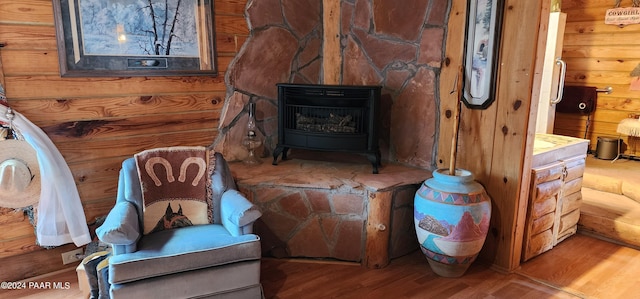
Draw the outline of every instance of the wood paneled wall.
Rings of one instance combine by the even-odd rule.
[[[616,131],[618,122],[626,117],[631,113],[640,113],[640,91],[632,91],[628,88],[631,81],[630,73],[640,62],[640,24],[630,25],[623,27],[604,24],[605,14],[607,9],[613,8],[615,1],[609,0],[592,0],[588,1],[574,0],[564,0],[562,4],[562,11],[567,13],[567,23],[564,36],[563,57],[567,64],[566,85],[594,86],[600,88],[611,86],[613,90],[612,94],[598,93],[597,107],[591,118],[591,123],[586,138],[591,140],[591,149],[595,150],[598,136],[613,137],[620,136]],[[564,135],[584,138],[588,117],[579,115],[557,113],[554,133]],[[632,7],[632,0],[621,1],[621,7]],[[624,143],[628,143],[628,138],[623,136]]]
[[[224,72],[248,36],[248,28],[243,16],[246,0],[215,0],[215,19],[218,67],[220,71],[219,76],[171,77],[60,78],[57,48],[51,0],[0,0],[0,43],[5,45],[0,51],[6,94],[10,105],[44,130],[64,156],[74,175],[88,222],[107,213],[115,202],[118,174],[122,160],[139,151],[150,148],[179,145],[209,145],[214,141],[225,96]],[[0,215],[0,280],[5,281],[17,280],[60,269],[62,265],[60,253],[75,247],[70,244],[54,250],[44,250],[35,244],[33,228],[22,214],[2,209]]]
[[[527,194],[523,194],[523,185],[527,185],[529,178],[523,175],[529,172],[531,161],[524,158],[531,156],[532,146],[527,146],[533,135],[529,121],[531,111],[537,108],[532,100],[536,62],[536,50],[543,6],[541,1],[528,1],[506,0],[499,50],[495,101],[485,110],[476,110],[468,109],[463,105],[460,117],[459,137],[456,167],[470,170],[477,181],[483,184],[492,199],[492,213],[490,229],[480,257],[493,263],[494,268],[505,271],[512,271],[519,266],[526,210]],[[450,93],[462,58],[460,54],[464,44],[464,29],[467,0],[454,0],[448,26],[446,59],[449,63],[442,68],[440,84],[440,116],[437,168],[449,168],[454,121],[453,113],[457,98],[456,93]]]

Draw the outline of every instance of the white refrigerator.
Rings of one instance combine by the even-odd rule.
[[[552,134],[554,125],[555,113],[555,105],[562,100],[562,95],[566,70],[566,64],[562,59],[562,52],[563,42],[566,20],[566,13],[558,12],[551,12],[549,18],[546,48],[544,53],[541,77],[539,99],[536,126],[536,133],[541,133]]]

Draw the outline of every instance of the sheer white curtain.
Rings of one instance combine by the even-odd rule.
[[[36,150],[41,174],[41,195],[36,212],[36,234],[39,246],[57,246],[73,242],[77,247],[91,242],[90,234],[88,229],[84,212],[73,176],[66,162],[54,144],[40,128],[32,123],[20,113],[13,111],[12,127]],[[5,106],[6,102],[0,100],[0,121],[6,123],[10,122],[9,108]]]

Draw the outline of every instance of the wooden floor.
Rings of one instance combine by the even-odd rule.
[[[550,251],[526,263],[516,272],[509,274],[501,274],[478,262],[474,263],[467,273],[461,278],[443,278],[433,274],[423,256],[418,252],[393,260],[388,267],[377,270],[369,270],[354,264],[265,259],[262,264],[262,283],[266,298],[405,298],[603,298],[640,298],[640,251],[579,234],[566,240]],[[44,289],[39,290],[33,287],[23,291],[0,290],[0,298],[43,298],[54,299],[63,298],[78,299],[82,298],[74,271],[70,270],[35,279]],[[70,289],[60,290],[46,288],[46,282],[53,283],[58,282],[69,283]]]

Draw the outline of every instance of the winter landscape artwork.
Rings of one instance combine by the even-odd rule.
[[[61,76],[118,76],[189,75],[215,75],[215,35],[213,23],[213,0],[55,0],[54,4],[61,70]]]
[[[195,0],[164,1],[164,4],[159,1],[119,1],[81,0],[79,10],[80,22],[83,44],[85,53],[91,55],[165,55],[195,57],[199,56],[195,14]]]

